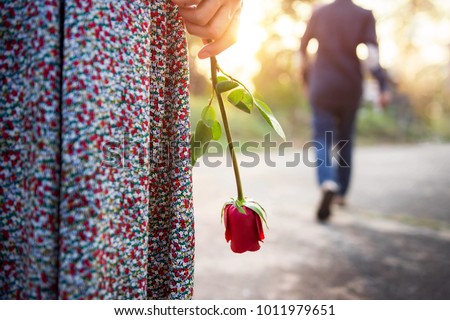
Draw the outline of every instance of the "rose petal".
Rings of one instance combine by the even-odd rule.
[[[226,208],[227,218],[227,230],[229,231],[231,238],[231,250],[236,253],[242,253],[248,251],[256,251],[260,249],[259,241],[260,239],[260,233],[257,226],[259,220],[257,220],[257,214],[248,208],[244,207],[246,214],[241,214],[234,205],[231,205]]]
[[[259,215],[257,214],[255,214],[256,218],[256,225],[258,230],[259,238],[260,241],[263,241],[265,238],[264,232],[261,219]]]

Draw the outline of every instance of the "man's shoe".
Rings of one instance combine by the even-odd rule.
[[[321,200],[319,208],[317,212],[317,218],[320,222],[324,222],[328,220],[331,215],[331,209],[330,209],[333,198],[335,195],[335,191],[331,190],[325,190],[323,193],[322,200]]]

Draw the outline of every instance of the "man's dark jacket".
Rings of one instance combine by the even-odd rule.
[[[359,104],[362,94],[362,74],[361,65],[356,53],[357,46],[362,43],[378,46],[375,28],[375,20],[372,12],[355,5],[351,0],[337,0],[333,3],[321,7],[313,12],[301,42],[301,52],[305,54],[308,43],[313,37],[318,40],[319,46],[316,59],[309,70],[308,83],[310,100],[313,106],[332,107],[345,107],[356,108]]]

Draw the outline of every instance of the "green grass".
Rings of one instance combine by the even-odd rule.
[[[378,110],[369,104],[365,104],[358,112],[356,131],[358,145],[365,145],[421,142],[438,141],[450,141],[450,116],[444,116],[426,121],[414,116],[411,110],[407,110],[406,115],[397,106],[390,106],[386,111]],[[287,107],[282,101],[278,103],[269,104],[286,133],[287,140],[293,142],[295,146],[300,146],[311,139],[311,128],[310,119],[311,115],[309,107],[304,101],[298,106]],[[250,115],[238,110],[226,102],[227,111],[234,140],[241,141],[261,141],[267,133],[271,133],[275,141],[281,141],[276,134],[265,122],[258,112],[254,112]],[[201,111],[209,101],[209,96],[191,96],[191,123],[193,128],[200,117]],[[222,121],[216,101],[213,102],[218,117]],[[226,144],[224,135],[220,143]]]

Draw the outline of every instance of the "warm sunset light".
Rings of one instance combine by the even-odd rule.
[[[256,0],[247,0],[245,2],[241,16],[238,42],[233,46],[219,56],[219,61],[222,67],[246,83],[251,84],[251,77],[258,72],[260,67],[259,63],[256,59],[256,54],[267,37],[267,32],[264,27],[264,21],[265,13],[272,7],[277,7],[276,2],[272,2],[266,1],[264,2]],[[199,67],[207,74],[209,73],[209,60],[200,60],[198,63]]]
[[[404,112],[418,114],[419,118],[428,121],[430,125],[450,135],[445,115],[448,104],[447,92],[450,88],[450,14],[450,1],[444,0],[417,1],[401,0],[352,0],[357,4],[373,12],[377,22],[376,27],[380,50],[379,55],[380,64],[386,71],[402,102],[401,108],[407,108],[408,112],[396,110],[398,118],[404,117]],[[243,82],[252,91],[269,100],[272,108],[285,108],[285,112],[298,112],[299,107],[308,107],[305,88],[301,83],[299,45],[308,21],[314,8],[333,1],[273,0],[269,1],[255,0],[246,0],[244,4],[237,43],[220,55],[217,59],[224,70]],[[377,88],[369,72],[366,72],[365,99],[377,104]],[[194,63],[205,79],[209,78],[209,60],[194,59]],[[357,49],[357,54],[363,63],[367,58],[369,49],[362,43]],[[320,44],[313,38],[309,43],[307,50],[310,55],[315,55]],[[191,49],[194,57],[199,48],[193,45]],[[204,87],[205,95],[208,89]]]
[[[375,2],[367,0],[355,0],[355,3],[373,11],[378,21],[377,30],[380,43],[380,60],[384,67],[396,69],[398,62],[405,61],[404,57],[400,57],[400,46],[409,41],[416,48],[413,59],[420,59],[420,65],[427,64],[445,64],[449,61],[450,27],[450,19],[442,19],[442,15],[450,13],[450,2],[445,0],[434,0],[441,16],[435,18],[420,12],[411,20],[402,21],[398,14],[410,10],[421,10],[413,8],[408,0],[380,0]],[[251,83],[251,79],[260,69],[260,63],[255,56],[272,31],[281,37],[281,42],[273,47],[273,52],[281,49],[298,50],[299,42],[306,26],[305,21],[309,18],[312,9],[310,4],[299,1],[293,1],[292,8],[300,19],[295,20],[292,16],[285,15],[281,9],[281,1],[246,0],[242,12],[238,42],[231,48],[220,55],[219,61],[224,68],[247,83]],[[363,46],[358,49],[358,56],[363,59],[367,56],[366,48]],[[199,66],[207,74],[209,67],[208,61],[200,61]],[[308,49],[311,54],[317,50],[317,43],[312,41]],[[276,13],[280,13],[275,21],[267,20],[268,14],[272,16]],[[403,35],[395,31],[405,23]],[[317,1],[317,4],[331,2],[329,1]],[[272,51],[272,47],[266,49]]]
[[[245,320],[254,318],[355,320],[364,319],[450,319],[450,244],[450,0],[160,0],[144,1],[84,0],[68,1],[0,0],[0,319],[61,320],[142,316],[163,320],[215,318]]]

